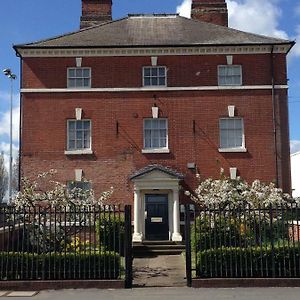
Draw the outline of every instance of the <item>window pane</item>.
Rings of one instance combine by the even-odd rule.
[[[158,84],[158,78],[154,77],[152,79],[152,84],[153,86],[157,86]]]
[[[144,123],[144,128],[147,129],[151,129],[151,120],[145,120]]]
[[[167,122],[165,121],[167,120],[159,120],[159,125],[160,129],[166,129]]]
[[[152,147],[155,148],[159,148],[159,139],[157,138],[153,138],[152,141]]]
[[[241,74],[242,70],[241,66],[219,66],[218,71],[219,84],[222,85],[240,85],[241,83]]]
[[[144,68],[144,76],[148,76],[149,78],[150,74],[150,68]]]
[[[90,85],[90,79],[84,79],[84,87],[89,87]]]
[[[159,68],[159,76],[164,77],[165,75],[165,68],[161,68],[163,67]]]
[[[149,77],[145,77],[147,78],[144,78],[144,86],[151,86],[151,81]]]
[[[158,68],[152,68],[152,70],[151,75],[157,77],[158,75]]]
[[[160,77],[159,80],[159,85],[161,86],[165,86],[166,84],[166,82],[165,77]]]
[[[165,148],[166,148],[167,144],[166,143],[166,139],[161,139],[160,147]]]
[[[68,69],[68,76],[71,77],[75,77],[75,69]]]
[[[81,121],[76,121],[76,129],[82,129],[82,126],[83,122]]]
[[[219,67],[219,75],[222,76],[226,76],[226,69],[223,67]]]
[[[80,77],[78,78],[82,77],[83,74],[82,69],[78,68],[76,70],[76,76],[77,78]]]
[[[84,129],[90,129],[90,121],[84,121]]]
[[[76,87],[76,79],[69,79],[68,84],[68,86],[72,88],[72,87]]]
[[[83,87],[84,80],[82,79],[76,79],[76,87]]]
[[[83,77],[88,78],[90,77],[90,69],[83,69]]]
[[[75,123],[77,122],[73,121],[68,121],[68,126],[69,130],[74,130],[75,128]]]
[[[75,140],[69,140],[69,150],[71,150],[75,149]]]
[[[153,119],[152,122],[152,129],[159,129],[159,124],[160,124],[158,119]]]

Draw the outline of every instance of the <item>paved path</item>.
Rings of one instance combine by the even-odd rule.
[[[26,298],[20,297],[16,298],[4,297],[1,299],[34,300],[80,300],[84,299],[89,300],[165,300],[286,300],[300,300],[300,288],[256,288],[234,289],[202,289],[180,288],[138,288],[140,289],[126,290],[76,290],[54,291],[45,291],[31,298]]]
[[[164,255],[162,256],[153,257],[145,258],[135,258],[133,262],[134,280],[134,286],[145,287],[182,287],[186,285],[185,274],[185,261],[183,255]]]

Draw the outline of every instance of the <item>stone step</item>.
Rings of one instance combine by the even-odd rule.
[[[133,253],[134,257],[145,257],[153,255],[179,255],[185,250],[185,246],[183,244],[166,241],[161,242],[157,241],[154,242],[150,241],[145,241],[147,242],[139,243],[135,243],[133,246]]]

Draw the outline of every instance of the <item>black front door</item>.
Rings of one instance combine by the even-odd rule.
[[[146,238],[148,240],[169,240],[169,232],[168,209],[168,195],[149,195],[151,194],[145,196],[145,200],[146,220],[145,224]]]

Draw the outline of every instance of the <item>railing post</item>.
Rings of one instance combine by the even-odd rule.
[[[129,288],[128,289],[132,288],[133,275],[132,268],[132,236],[131,215],[131,206],[126,204],[125,209],[125,240],[124,244],[125,250],[124,248],[125,258],[125,288]]]
[[[190,287],[192,286],[192,271],[191,252],[191,239],[190,220],[190,206],[191,205],[187,204],[185,206],[185,234],[186,254],[186,274],[187,286]]]
[[[272,277],[274,278],[276,277],[275,270],[275,262],[274,245],[274,236],[273,219],[273,208],[271,204],[270,206],[270,231],[271,247],[272,265]]]

